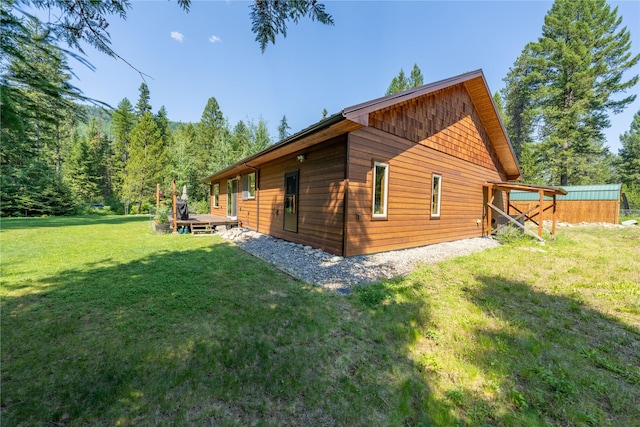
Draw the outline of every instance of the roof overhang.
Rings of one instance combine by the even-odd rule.
[[[521,179],[521,171],[514,152],[498,113],[481,69],[457,76],[349,107],[259,152],[245,158],[203,179],[203,182],[211,182],[225,176],[233,175],[257,167],[266,162],[291,154],[327,140],[356,130],[369,125],[369,114],[376,111],[457,85],[463,85],[470,97],[500,161],[509,181]]]
[[[203,182],[211,182],[222,177],[236,174],[250,169],[254,169],[267,162],[299,151],[332,138],[354,131],[362,127],[362,125],[346,119],[342,113],[338,113],[279,142],[259,152],[249,156],[203,179]]]
[[[486,185],[496,190],[500,190],[509,192],[513,190],[532,192],[540,193],[541,192],[546,196],[551,197],[555,195],[566,195],[567,191],[561,187],[537,185],[507,182],[487,181]]]
[[[482,70],[477,70],[460,75],[394,94],[350,107],[343,110],[343,114],[347,119],[361,124],[365,126],[369,125],[369,114],[382,109],[445,89],[457,85],[463,85],[470,97],[495,150],[499,161],[507,174],[507,181],[520,180],[522,175],[515,154],[488,87]]]

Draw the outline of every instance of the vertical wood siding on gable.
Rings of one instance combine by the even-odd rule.
[[[501,165],[471,99],[462,84],[448,88],[369,114],[369,125],[377,129],[426,146],[450,155],[490,169],[497,169],[504,175]]]
[[[349,160],[348,169],[349,187],[345,247],[345,256],[351,256],[419,246],[448,241],[481,236],[483,227],[477,224],[477,219],[482,219],[484,202],[483,185],[487,180],[500,180],[506,178],[496,170],[478,165],[432,148],[428,146],[369,127],[358,130],[349,134]],[[372,221],[371,207],[372,199],[372,160],[389,163],[388,217],[386,221]],[[442,176],[441,218],[430,218],[431,177],[434,172]],[[466,136],[452,134],[453,140],[464,140]]]
[[[316,247],[337,255],[342,255],[345,181],[346,135],[319,144],[311,148],[281,158],[260,166],[259,198],[260,202],[259,232],[267,234],[290,241]],[[283,230],[284,185],[284,173],[299,170],[298,233]],[[307,159],[300,164],[295,157],[303,152]]]

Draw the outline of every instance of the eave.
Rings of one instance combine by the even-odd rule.
[[[346,119],[342,113],[338,113],[307,128],[259,152],[244,158],[226,168],[219,171],[203,179],[203,182],[211,182],[224,176],[233,175],[252,168],[256,168],[263,164],[272,160],[286,156],[327,140],[353,131],[362,127],[362,125]]]
[[[508,181],[520,180],[522,175],[513,149],[490,93],[482,70],[477,70],[457,76],[370,101],[352,106],[343,110],[343,114],[347,119],[361,124],[365,126],[369,125],[369,114],[382,109],[423,96],[432,94],[437,91],[457,85],[463,85],[470,97],[495,150],[499,161],[506,173]]]

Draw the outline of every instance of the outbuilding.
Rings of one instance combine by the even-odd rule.
[[[556,216],[558,221],[574,224],[583,222],[592,223],[601,222],[617,224],[619,220],[621,189],[621,184],[604,184],[598,185],[566,186],[562,187],[568,194],[557,196]],[[511,191],[510,196],[511,204],[523,213],[537,202],[537,194],[519,191]],[[545,197],[544,206],[551,203],[551,198]]]
[[[514,152],[498,115],[482,71],[478,70],[349,107],[267,148],[205,178],[211,189],[211,214],[237,219],[242,226],[289,241],[317,247],[334,254],[345,256],[367,254],[486,235],[486,193],[484,183],[518,180],[521,174]]]

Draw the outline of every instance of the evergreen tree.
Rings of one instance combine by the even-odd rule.
[[[112,181],[110,171],[108,167],[111,154],[111,142],[107,136],[103,131],[102,121],[102,117],[94,118],[90,119],[87,134],[87,141],[89,148],[88,159],[90,166],[90,173],[97,178],[96,183],[98,187],[98,194],[96,201],[99,196],[108,197],[112,195]]]
[[[232,161],[236,161],[250,154],[252,149],[252,138],[251,129],[240,119],[234,128],[230,138],[232,155],[234,160]]]
[[[263,53],[268,43],[275,44],[275,35],[282,34],[285,38],[287,34],[287,21],[292,20],[296,23],[303,17],[308,16],[313,20],[320,22],[326,25],[333,25],[333,18],[325,12],[324,5],[313,0],[280,1],[274,0],[262,0],[253,2],[250,6],[251,10],[250,14],[252,22],[252,30],[256,35],[256,40],[260,46]]]
[[[322,112],[322,120],[326,119],[328,115],[328,112],[326,108],[324,108]]]
[[[113,138],[110,161],[110,172],[114,194],[124,201],[123,184],[125,178],[125,169],[129,156],[130,135],[136,123],[136,118],[133,106],[127,98],[124,98],[118,105],[112,115],[111,130]]]
[[[151,113],[147,111],[132,130],[129,149],[129,159],[125,168],[124,192],[125,203],[136,202],[138,207],[137,213],[141,213],[143,202],[152,198],[157,183],[163,183],[165,171],[168,165],[166,151],[162,142],[162,138]]]
[[[80,135],[76,132],[73,137],[73,142],[70,156],[65,166],[65,178],[77,201],[80,202],[90,202],[96,200],[100,193],[100,189],[99,185],[100,179],[96,171],[96,154],[93,150],[86,137]]]
[[[191,200],[201,200],[202,194],[194,194],[197,188],[203,185],[200,182],[205,175],[199,175],[196,166],[194,154],[197,149],[197,140],[195,126],[191,123],[185,124],[180,124],[173,134],[173,143],[168,150],[169,160],[171,167],[171,176],[176,178],[177,188],[187,185]]]
[[[640,61],[640,55],[631,56],[630,34],[626,27],[619,29],[623,19],[603,0],[557,0],[546,16],[540,39],[527,45],[507,76],[504,94],[506,100],[507,130],[518,153],[526,143],[536,143],[533,151],[537,162],[543,164],[542,177],[546,183],[563,185],[600,182],[610,179],[610,156],[604,144],[604,129],[610,125],[608,112],[618,113],[635,99],[635,95],[616,98],[637,83],[638,75],[625,80],[622,74]]]
[[[268,130],[267,123],[261,118],[256,125],[252,125],[253,142],[253,146],[250,154],[260,151],[268,147],[271,143],[271,138]]]
[[[286,115],[283,115],[279,127],[278,126],[279,139],[282,140],[286,139],[290,134],[289,134],[288,130],[291,129],[287,121]]]
[[[424,78],[418,66],[414,63],[413,69],[412,69],[409,80],[410,88],[420,87],[420,86],[424,85]]]
[[[403,69],[401,67],[399,74],[396,76],[394,76],[385,94],[386,95],[390,95],[396,93],[401,92],[405,90],[409,87],[409,80],[406,76]]]
[[[227,156],[228,151],[226,134],[228,133],[226,121],[215,97],[208,98],[208,100],[196,129],[197,147],[193,154],[196,173],[200,178],[205,177],[217,170]],[[199,182],[193,192],[194,197],[198,200],[206,200],[209,196],[209,186]]]
[[[619,137],[623,147],[619,151],[619,160],[618,169],[621,180],[625,187],[627,197],[632,201],[636,208],[640,208],[640,110],[635,114],[629,130]]]
[[[169,148],[171,141],[171,132],[169,124],[169,120],[167,114],[166,109],[163,105],[158,112],[155,117],[155,121],[162,138],[164,146]]]
[[[424,79],[420,69],[415,63],[409,77],[406,76],[403,69],[401,67],[399,74],[393,78],[391,83],[386,91],[385,95],[389,95],[413,88],[421,86],[424,84]]]
[[[38,20],[32,17],[24,22],[13,22],[9,11],[13,3],[3,2],[0,6],[0,29],[2,33],[0,40],[0,93],[2,104],[0,111],[0,136],[2,140],[0,146],[0,197],[2,201],[1,215],[36,215],[67,214],[75,209],[69,190],[61,178],[63,150],[70,121],[83,116],[74,101],[82,98],[79,91],[69,83],[71,76],[64,52],[52,43],[51,35],[42,29]]]
[[[148,87],[146,83],[142,82],[139,88],[139,97],[138,101],[136,105],[136,116],[139,121],[145,113],[151,113],[152,109],[150,102],[150,92]]]

